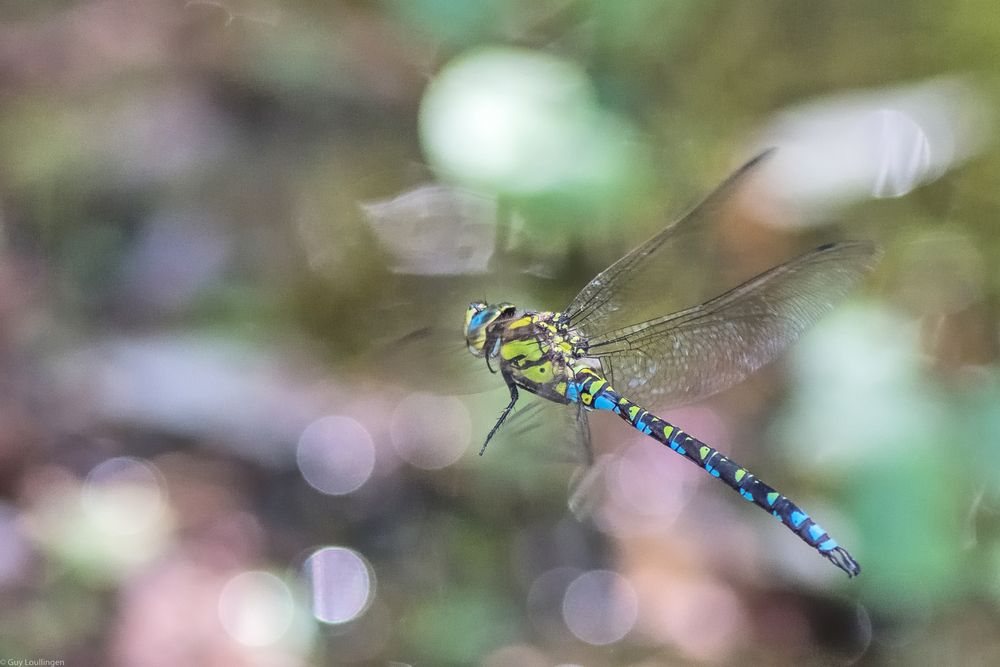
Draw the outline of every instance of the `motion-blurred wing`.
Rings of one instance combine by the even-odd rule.
[[[470,354],[458,328],[442,326],[426,326],[403,335],[375,343],[371,351],[363,357],[362,363],[367,372],[376,374],[381,380],[401,385],[411,389],[449,395],[460,395],[473,394],[501,388],[505,385],[500,376],[489,372],[484,360]]]
[[[440,185],[424,185],[389,199],[364,203],[361,207],[369,225],[389,259],[389,268],[395,273],[414,275],[466,275],[487,273],[494,250],[498,225],[496,200],[455,187]]]
[[[879,251],[869,242],[846,242],[821,246],[811,252],[769,270],[726,293],[702,305],[596,336],[590,340],[589,356],[598,358],[612,385],[638,403],[662,408],[699,400],[738,383],[756,370],[774,359],[809,327],[829,311],[876,262]]]

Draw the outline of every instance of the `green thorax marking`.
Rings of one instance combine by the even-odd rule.
[[[542,397],[565,403],[566,383],[573,381],[573,370],[582,341],[579,336],[570,334],[556,324],[560,313],[548,312],[529,312],[506,324],[500,336],[499,358],[501,370],[509,375],[516,384]]]

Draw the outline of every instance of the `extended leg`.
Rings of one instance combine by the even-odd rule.
[[[510,402],[501,414],[498,420],[488,434],[479,454],[482,457],[488,444],[491,439],[506,419],[514,407],[518,399],[518,391],[516,386],[513,382],[508,380],[508,386],[511,398]]]

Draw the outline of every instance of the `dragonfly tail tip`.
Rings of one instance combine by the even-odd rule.
[[[842,547],[837,547],[822,554],[838,567],[847,573],[848,577],[852,578],[859,575],[861,571],[860,564]]]

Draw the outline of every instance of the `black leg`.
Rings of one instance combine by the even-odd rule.
[[[511,401],[503,411],[494,426],[488,434],[479,454],[482,457],[490,440],[494,435],[508,416],[514,407],[518,399],[518,393],[516,385],[512,382],[508,381],[508,385],[511,397]]]

